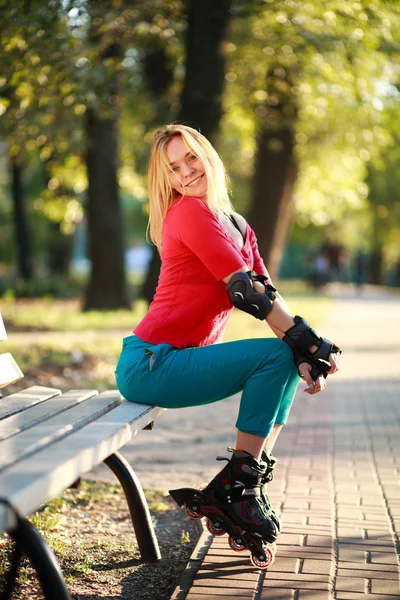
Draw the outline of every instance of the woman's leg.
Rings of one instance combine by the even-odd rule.
[[[267,443],[269,438],[266,438],[243,432],[238,430],[237,434],[236,443],[236,448],[247,452],[253,456],[256,460],[260,460],[263,450]]]
[[[260,456],[266,439],[272,431],[278,415],[283,414],[281,404],[286,404],[287,388],[295,388],[299,380],[293,361],[292,351],[283,341],[273,338],[259,338],[179,350],[167,345],[153,346],[138,340],[143,346],[139,350],[141,358],[137,361],[138,344],[134,344],[136,366],[129,370],[129,351],[124,351],[120,361],[124,367],[118,371],[118,385],[122,394],[129,400],[157,405],[168,408],[175,408],[199,405],[215,402],[242,391],[242,397],[236,426],[239,431],[238,447],[256,457]]]
[[[266,441],[263,449],[267,455],[268,457],[272,452],[273,448],[283,428],[283,423],[279,424],[275,424],[272,431]]]

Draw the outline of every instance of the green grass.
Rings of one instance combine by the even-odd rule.
[[[117,329],[122,330],[132,330],[145,314],[147,304],[143,301],[138,301],[132,305],[132,310],[104,311],[94,311],[82,312],[80,300],[55,300],[47,298],[36,300],[18,300],[11,302],[5,301],[3,297],[0,301],[0,311],[9,331],[16,329],[22,331],[36,330],[51,331],[97,331]]]

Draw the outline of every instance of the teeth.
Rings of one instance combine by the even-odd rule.
[[[198,182],[201,177],[200,175],[198,178],[197,178],[189,184],[188,185],[187,187],[190,187],[194,185]]]

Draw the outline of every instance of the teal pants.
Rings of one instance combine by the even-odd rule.
[[[116,378],[119,391],[127,400],[171,409],[202,405],[222,400],[240,391],[242,395],[236,426],[240,431],[267,438],[274,425],[286,423],[298,384],[300,380],[293,359],[292,349],[278,338],[265,338],[249,339],[184,349],[178,349],[168,344],[151,345],[134,335],[123,339],[123,347],[116,370]]]

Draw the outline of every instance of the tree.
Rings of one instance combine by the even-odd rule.
[[[263,257],[273,276],[277,273],[286,235],[294,210],[295,191],[298,186],[298,174],[302,174],[309,154],[324,151],[329,143],[337,148],[340,137],[343,150],[351,135],[366,157],[364,132],[370,131],[369,143],[372,147],[381,137],[373,126],[375,109],[373,89],[385,73],[385,64],[390,63],[395,45],[394,33],[399,16],[399,8],[384,2],[372,5],[366,2],[349,5],[338,0],[330,4],[328,11],[322,1],[309,4],[294,2],[268,3],[265,7],[253,12],[247,19],[247,31],[238,25],[234,35],[228,73],[231,84],[229,92],[239,98],[243,107],[253,111],[253,124],[248,130],[255,130],[257,145],[255,150],[253,195],[248,213],[249,221],[255,227]],[[231,126],[231,114],[238,114],[231,99],[224,130]],[[361,94],[356,91],[362,85]]]

